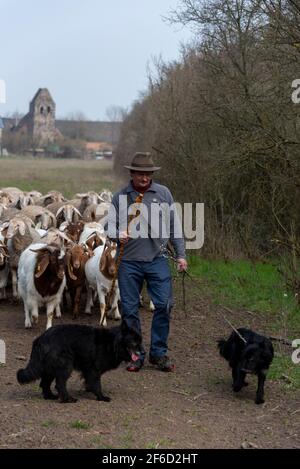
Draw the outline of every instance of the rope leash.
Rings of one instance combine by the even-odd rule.
[[[196,285],[196,283],[191,275],[186,271],[185,271],[181,273],[182,275],[182,279],[183,299],[183,308],[185,315],[185,317],[187,317],[186,310],[186,295],[184,279],[185,281],[185,275],[187,275]],[[218,312],[222,317],[246,345],[247,341],[245,339],[239,332],[222,313],[218,311]],[[177,260],[173,254],[169,251],[167,247],[162,247],[163,256],[166,257],[170,258],[172,261],[177,263]]]
[[[183,308],[185,315],[185,317],[187,317],[186,312],[186,300],[184,278],[186,274],[192,282],[196,285],[198,286],[197,282],[195,282],[194,278],[186,271],[185,271],[181,273],[183,277],[182,277],[183,299]],[[231,328],[240,338],[245,344],[248,344],[246,340],[233,325],[227,318],[226,316],[219,311],[217,311],[222,317],[224,320]],[[275,341],[280,342],[288,346],[292,346],[292,341],[288,339],[280,337],[268,336],[268,337],[271,341]],[[172,261],[177,262],[176,258],[174,257],[166,247],[162,246],[163,256],[166,257],[170,258]],[[222,306],[220,305],[223,308]]]

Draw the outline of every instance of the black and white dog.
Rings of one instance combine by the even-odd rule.
[[[227,360],[232,369],[233,387],[233,391],[237,392],[247,385],[245,378],[247,373],[256,374],[258,377],[258,384],[255,403],[260,404],[264,403],[264,385],[267,371],[272,361],[274,354],[273,346],[270,339],[245,328],[236,329],[245,340],[246,344],[234,330],[227,340],[222,339],[218,341],[218,346],[221,356]]]
[[[45,399],[58,399],[65,403],[77,401],[67,392],[66,383],[73,370],[80,371],[85,381],[87,391],[94,393],[98,401],[110,401],[110,398],[102,394],[101,383],[101,375],[105,372],[117,368],[121,362],[139,359],[142,339],[138,333],[131,329],[124,322],[119,326],[106,329],[82,325],[67,324],[54,326],[45,331],[41,336],[34,340],[29,363],[25,369],[20,369],[17,373],[17,380],[21,385],[41,378],[40,386]],[[57,392],[58,396],[52,393],[51,385],[55,378]]]

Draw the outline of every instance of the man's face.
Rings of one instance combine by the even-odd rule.
[[[150,172],[135,171],[131,171],[131,175],[134,186],[141,188],[144,188],[148,186],[151,180],[153,173],[152,171]]]

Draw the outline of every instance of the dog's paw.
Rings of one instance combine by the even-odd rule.
[[[63,400],[60,400],[61,403],[76,403],[78,400],[77,399],[70,396],[69,397]]]
[[[265,402],[263,398],[256,398],[255,402],[257,405],[262,404]]]
[[[99,401],[110,402],[111,400],[111,398],[107,396],[102,395],[100,398],[98,395],[97,400]]]
[[[52,394],[46,394],[48,395],[44,395],[44,399],[47,400],[56,400],[58,399],[58,395]]]
[[[238,392],[242,389],[242,385],[233,385],[233,390],[234,392]]]

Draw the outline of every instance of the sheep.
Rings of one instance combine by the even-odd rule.
[[[44,243],[36,243],[28,246],[22,254],[20,258],[18,270],[18,289],[20,297],[23,299],[25,316],[25,328],[31,328],[33,323],[38,323],[38,309],[40,305],[45,305],[47,312],[47,321],[46,330],[52,326],[53,313],[56,308],[56,317],[60,317],[60,310],[59,306],[66,283],[65,270],[65,251],[55,245],[48,245]]]
[[[10,196],[11,195],[2,191],[0,191],[0,201],[2,205],[6,208],[8,207],[12,204],[13,200],[14,199]]]
[[[92,291],[96,290],[98,294],[100,305],[100,325],[107,326],[105,311],[106,307],[106,300],[105,296],[109,292],[112,285],[112,279],[116,272],[116,263],[115,259],[116,251],[116,243],[111,243],[106,239],[106,245],[98,246],[94,251],[94,256],[87,261],[85,265],[85,271],[88,291],[85,312],[87,314],[91,314],[92,296]],[[119,293],[118,283],[116,280],[114,289],[112,293],[110,313],[109,314],[116,320],[121,318],[118,307]]]
[[[86,193],[77,193],[75,196],[75,198],[84,199],[86,199],[87,203],[87,204],[91,204],[95,203],[96,204],[102,201],[102,200],[97,192],[93,191],[89,191]]]
[[[10,188],[6,188],[1,190],[0,195],[1,199],[2,197],[2,203],[3,201],[7,196],[10,201],[10,205],[19,209],[21,209],[29,205],[34,205],[35,203],[35,199],[33,195],[29,192],[25,192],[17,188],[11,187]]]
[[[113,197],[113,193],[109,190],[107,189],[103,189],[99,195],[102,202],[111,202]]]
[[[79,210],[72,204],[68,203],[59,208],[56,214],[57,222],[58,222],[58,226],[64,221],[66,221],[70,223],[80,221],[78,220],[79,216],[81,218],[82,216]]]
[[[47,210],[48,210],[56,216],[57,211],[66,203],[62,201],[54,201],[47,205]]]
[[[95,221],[97,222],[101,220],[102,221],[107,214],[111,204],[102,202],[103,203],[97,204],[92,204],[87,207],[83,213],[83,220],[87,222]]]
[[[72,240],[63,232],[56,228],[52,227],[47,230],[43,230],[39,229],[37,230],[41,237],[41,241],[47,244],[52,244],[61,247],[72,243]]]
[[[1,188],[0,195],[0,197],[7,197],[10,199],[10,203],[14,206],[17,202],[19,198],[20,194],[21,194],[24,192],[18,188],[14,187],[7,187],[5,188]]]
[[[93,257],[93,251],[85,245],[74,244],[66,250],[66,272],[67,288],[70,294],[71,301],[72,307],[73,319],[75,319],[79,316],[80,308],[81,295],[82,289],[85,284],[85,265],[89,258]]]
[[[20,193],[17,200],[14,204],[15,207],[19,209],[21,209],[27,206],[33,205],[35,204],[35,200],[33,196],[28,192],[23,192],[21,193]]]
[[[47,195],[42,196],[36,200],[36,205],[40,205],[46,207],[46,205],[49,209],[48,205],[58,202],[62,204],[66,202],[67,202],[67,200],[63,195],[61,192],[54,190],[50,191],[46,194]]]
[[[0,213],[1,213],[0,220],[3,222],[8,221],[20,213],[20,210],[14,207],[9,207],[7,208],[3,207],[2,211],[1,209],[3,204],[1,204]]]
[[[5,299],[7,298],[6,293],[6,288],[8,279],[9,269],[8,260],[9,256],[7,246],[1,242],[0,243],[0,297],[1,299]]]
[[[40,236],[34,228],[34,223],[30,218],[23,216],[17,216],[2,225],[2,234],[7,241],[7,245],[10,258],[9,262],[12,279],[13,298],[18,298],[17,287],[17,272],[19,260],[22,252],[25,248],[33,242],[37,242],[40,241]]]
[[[96,205],[102,202],[100,195],[93,191],[89,191],[89,192],[82,194],[76,194],[74,199],[68,203],[73,203],[75,206],[80,212],[83,216],[84,211],[92,204]],[[76,202],[78,199],[80,202],[78,205],[78,201],[76,204]]]
[[[36,228],[40,228],[46,230],[50,228],[51,227],[56,227],[56,218],[54,214],[52,212],[45,208],[40,206],[35,205],[31,205],[23,208],[20,213],[25,215],[32,219],[36,225]]]
[[[71,203],[55,202],[48,205],[47,208],[49,210],[56,216],[57,220],[57,224],[58,228],[64,221],[70,222],[69,223],[73,222],[77,222],[79,217],[81,218],[81,214],[76,206]],[[80,205],[80,201],[78,198],[77,203],[78,201]]]
[[[28,194],[36,199],[38,199],[42,197],[43,197],[42,193],[38,191],[34,190],[30,191],[29,190]]]

